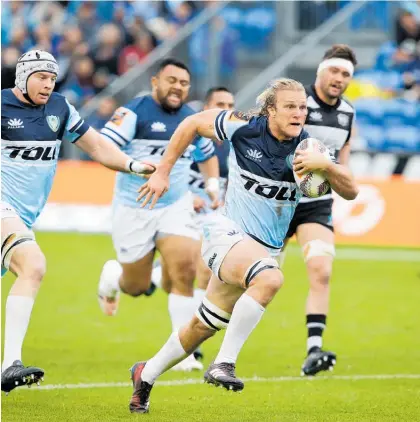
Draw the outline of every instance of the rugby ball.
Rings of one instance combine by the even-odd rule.
[[[320,171],[311,171],[299,176],[294,170],[293,172],[295,180],[299,188],[306,197],[317,198],[326,194],[330,190],[330,185],[328,181]],[[331,157],[328,148],[320,141],[314,138],[308,138],[301,141],[297,146],[296,151],[301,150],[307,150],[312,151],[317,150],[331,161]]]

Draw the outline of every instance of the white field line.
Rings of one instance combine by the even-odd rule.
[[[342,375],[322,377],[300,377],[296,376],[274,377],[261,377],[241,378],[242,381],[247,382],[274,383],[294,381],[307,381],[316,382],[322,380],[345,380],[349,381],[368,380],[416,379],[420,380],[420,374],[374,374],[372,375]],[[124,387],[129,387],[133,384],[129,382],[111,382],[107,383],[90,383],[68,384],[49,384],[38,387],[35,387],[31,390],[48,390],[71,389],[111,388]],[[160,386],[171,386],[194,385],[203,384],[203,379],[183,379],[179,380],[157,381],[155,385]]]

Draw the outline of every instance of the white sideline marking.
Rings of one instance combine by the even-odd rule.
[[[420,379],[420,374],[378,374],[374,375],[342,375],[323,377],[299,377],[295,376],[273,377],[259,377],[241,378],[242,381],[247,382],[260,382],[273,383],[293,381],[301,381],[332,380],[346,380],[350,381],[365,380],[379,380],[402,379]],[[43,390],[74,389],[103,388],[129,387],[132,386],[131,382],[112,382],[108,383],[94,383],[64,384],[49,384],[34,388],[30,391]],[[156,386],[170,386],[197,385],[205,382],[201,379],[184,379],[180,380],[157,381]]]

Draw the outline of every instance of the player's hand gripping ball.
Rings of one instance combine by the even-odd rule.
[[[324,174],[324,170],[331,164],[332,160],[328,148],[320,141],[314,138],[307,138],[300,142],[296,149],[293,162],[293,172],[295,180],[299,188],[305,196],[313,198],[321,197],[327,193],[330,188],[330,184]]]

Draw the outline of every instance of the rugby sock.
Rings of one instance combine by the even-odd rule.
[[[162,267],[159,260],[156,260],[154,264],[151,276],[151,281],[159,288],[163,287],[162,286],[162,281],[161,283],[162,277]]]
[[[206,290],[198,288],[197,288],[195,289],[194,290],[194,300],[196,301],[197,307],[198,309],[198,305],[199,307],[202,301],[205,296],[206,292]]]
[[[30,317],[34,303],[34,298],[25,296],[11,296],[9,295],[6,302],[5,314],[4,349],[4,357],[2,367],[2,371],[12,365],[15,360],[22,360],[22,346],[27,330],[30,321]]]
[[[244,293],[239,299],[235,305],[222,345],[214,363],[235,363],[241,349],[251,333],[259,322],[265,310],[263,306],[250,296]]]
[[[194,297],[190,297],[178,295],[171,292],[168,296],[168,308],[174,332],[177,331],[185,325],[189,323],[194,314],[196,309],[198,306],[195,301]]]
[[[177,363],[184,359],[187,355],[180,341],[178,332],[173,332],[163,347],[159,350],[157,354],[147,361],[141,375],[142,380],[150,384],[153,384],[158,376]]]
[[[307,353],[310,353],[318,348],[322,348],[322,338],[323,332],[326,326],[326,314],[307,314],[306,317],[306,325],[308,330],[307,347]]]

